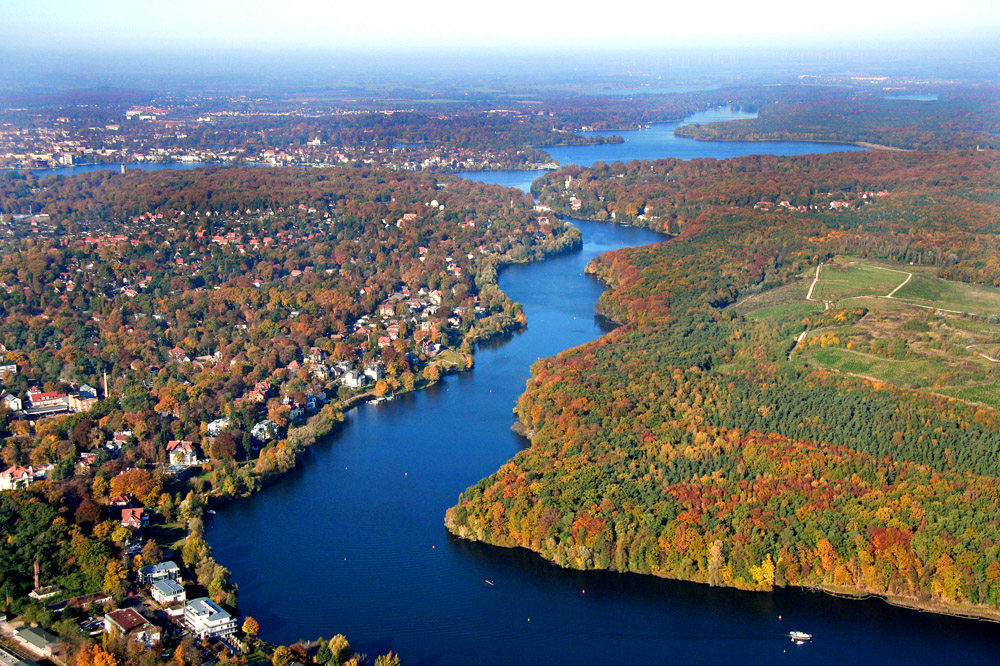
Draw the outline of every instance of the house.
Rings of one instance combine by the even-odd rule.
[[[17,374],[18,369],[16,364],[4,364],[0,366],[0,379],[6,379],[10,375]]]
[[[273,439],[277,436],[279,428],[278,424],[270,420],[265,420],[254,425],[250,432],[252,436],[259,441],[263,442],[267,442]]]
[[[125,494],[121,495],[117,495],[109,500],[110,505],[117,508],[127,508],[131,507],[133,499],[130,495]]]
[[[207,424],[207,432],[209,436],[214,437],[219,435],[230,425],[230,418],[221,418]]]
[[[58,639],[52,634],[44,629],[36,627],[22,627],[14,631],[14,639],[20,644],[32,652],[47,657],[52,657],[58,650]]]
[[[76,392],[70,395],[68,399],[68,405],[70,409],[75,412],[81,412],[89,410],[96,405],[98,401],[97,390],[85,384]]]
[[[122,509],[121,522],[123,526],[135,529],[140,529],[148,525],[149,518],[144,508],[128,508]]]
[[[176,603],[182,603],[186,601],[186,592],[183,586],[173,580],[168,579],[158,581],[152,584],[151,589],[151,597],[158,603],[165,606]]]
[[[381,364],[373,363],[365,367],[364,371],[364,375],[371,379],[373,381],[381,380],[385,375],[385,369]]]
[[[0,474],[0,491],[28,487],[34,482],[34,471],[33,467],[11,466]]]
[[[125,608],[112,611],[106,614],[104,618],[105,633],[111,636],[117,636],[125,638],[130,641],[134,640],[146,646],[150,647],[161,640],[161,632],[160,628],[146,620],[139,612],[132,608]]]
[[[146,566],[139,569],[138,573],[139,583],[146,585],[166,580],[177,581],[180,577],[180,569],[178,565],[171,561],[168,561],[160,563]]]
[[[367,377],[353,370],[352,370],[345,373],[342,378],[341,381],[343,385],[353,389],[358,389],[363,387],[367,382]]]
[[[184,608],[184,624],[193,632],[203,639],[210,637],[219,637],[231,635],[236,632],[236,619],[208,598],[203,597],[187,602]]]
[[[27,396],[32,407],[48,407],[63,406],[67,404],[67,395],[56,392],[45,392],[30,388],[27,392]]]
[[[0,403],[8,410],[14,412],[22,410],[22,402],[19,398],[12,394],[7,394],[0,399]]]
[[[191,466],[198,463],[197,455],[193,442],[185,440],[170,440],[167,445],[168,458],[171,465],[186,466]]]
[[[190,358],[189,358],[184,350],[178,347],[174,347],[176,348],[171,349],[169,353],[170,358],[176,362],[183,363],[190,362]]]

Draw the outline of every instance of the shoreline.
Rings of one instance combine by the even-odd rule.
[[[304,445],[303,450],[296,454],[295,462],[288,470],[260,477],[261,485],[256,491],[229,495],[203,495],[204,504],[200,516],[204,520],[205,511],[219,507],[241,499],[249,498],[262,492],[269,486],[286,476],[299,467],[301,454],[322,439],[331,435],[343,421],[348,412],[379,397],[372,390],[349,397],[345,401],[333,400],[323,407],[332,406],[340,415],[339,419],[326,415],[329,427],[313,431],[313,441]],[[475,367],[475,351],[465,354],[459,349],[467,343],[474,349],[476,345],[522,330],[527,327],[526,321],[514,327],[504,327],[487,337],[470,339],[467,335],[456,348],[447,350],[469,359],[467,367],[453,362],[448,368],[439,366],[440,374],[437,380],[418,379],[412,389],[404,389],[391,394],[393,398],[427,388],[442,381],[445,377],[469,371]],[[507,266],[542,261],[550,257],[577,250],[582,247],[582,236],[577,236],[574,241],[564,246],[549,249],[541,248],[541,256],[520,261],[507,260],[500,263],[491,284],[498,285],[497,275]],[[296,428],[315,428],[324,416],[322,408]],[[236,467],[254,467],[256,460],[242,462]],[[291,427],[283,440],[274,440],[274,444],[284,441],[288,441]]]

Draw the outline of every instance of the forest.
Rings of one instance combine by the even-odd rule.
[[[461,537],[532,549],[560,566],[628,571],[761,591],[791,585],[887,596],[906,604],[995,616],[1000,603],[1000,423],[993,408],[852,375],[802,366],[791,353],[799,333],[834,320],[849,322],[865,315],[865,310],[775,309],[766,320],[745,315],[742,303],[812,277],[817,264],[843,254],[931,266],[938,274],[990,283],[995,278],[984,261],[996,246],[998,165],[991,151],[892,153],[877,151],[783,158],[636,162],[560,170],[535,185],[539,199],[560,213],[652,227],[677,234],[664,244],[603,254],[588,267],[609,286],[597,308],[622,325],[603,339],[537,362],[515,412],[532,445],[486,479],[466,490],[446,515],[447,528]]]
[[[42,584],[58,586],[60,599],[104,591],[119,601],[135,589],[135,572],[174,553],[197,590],[233,609],[237,589],[202,537],[202,511],[216,503],[255,492],[296,465],[303,451],[342,422],[344,411],[361,400],[414,390],[472,366],[472,343],[525,325],[524,313],[496,285],[496,271],[505,264],[532,260],[579,245],[578,230],[534,211],[532,199],[502,188],[454,178],[378,171],[213,168],[188,171],[105,173],[40,180],[29,174],[5,174],[0,181],[4,233],[0,245],[0,354],[3,358],[2,470],[29,470],[29,480],[0,495],[2,608],[58,630],[78,650],[80,633],[28,599],[36,561]],[[142,511],[149,526],[126,526],[121,506]],[[53,416],[32,414],[44,399],[62,406]],[[142,656],[118,652],[127,663],[147,663]],[[27,207],[33,215],[12,214]]]

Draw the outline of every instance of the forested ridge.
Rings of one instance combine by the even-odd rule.
[[[561,212],[673,230],[681,235],[667,243],[603,254],[589,267],[611,287],[600,299],[599,310],[624,325],[602,339],[537,363],[516,412],[532,446],[462,495],[445,520],[455,534],[499,545],[526,547],[563,566],[629,571],[748,589],[824,585],[893,596],[914,602],[945,602],[996,609],[1000,604],[1000,423],[994,409],[851,376],[806,368],[788,359],[797,334],[808,325],[799,314],[766,323],[741,315],[733,304],[811,274],[817,264],[841,252],[868,253],[889,260],[924,261],[953,276],[962,266],[982,268],[993,245],[998,181],[994,153],[858,153],[790,158],[637,162],[561,170],[546,177],[536,188],[542,202]],[[849,311],[824,311],[821,303],[814,319],[859,316]]]

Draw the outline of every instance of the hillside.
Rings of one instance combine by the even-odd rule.
[[[875,358],[936,353],[938,316],[953,329],[975,326],[983,338],[996,343],[995,316],[984,309],[947,313],[915,300],[977,290],[947,278],[993,284],[987,258],[995,246],[997,167],[993,153],[848,154],[791,158],[639,162],[566,169],[549,175],[536,191],[555,211],[673,230],[681,235],[663,244],[605,254],[589,267],[610,286],[598,308],[623,325],[609,336],[537,363],[516,412],[532,446],[466,492],[445,519],[456,535],[497,545],[526,547],[562,566],[636,572],[748,589],[814,585],[892,596],[906,603],[952,604],[977,614],[1000,607],[1000,423],[991,407],[945,396],[893,377],[842,372],[811,350],[846,350],[851,336]],[[879,308],[868,306],[899,286],[907,272],[916,272],[934,288],[895,292],[889,306],[912,308],[900,322],[928,338],[890,345],[891,334],[864,329]],[[867,264],[891,267],[900,273],[875,277],[858,269]],[[953,362],[950,373],[989,373],[996,370]],[[809,289],[820,262],[825,262],[818,297]],[[812,344],[840,326],[838,343]],[[831,280],[839,269],[853,277],[839,285]]]

